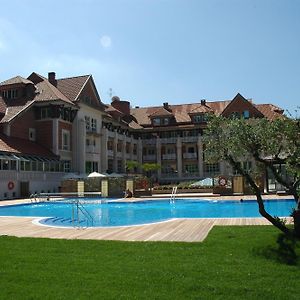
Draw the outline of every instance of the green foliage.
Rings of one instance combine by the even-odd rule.
[[[130,161],[126,161],[126,170],[131,171],[132,171],[136,168],[139,167],[139,163],[136,161],[128,160]]]
[[[227,226],[225,227],[215,227],[203,243],[139,242],[127,242],[43,239],[4,237],[0,237],[0,279],[1,299],[140,299],[280,299],[299,299],[299,277],[300,273],[299,262],[293,258],[293,266],[277,260],[277,250],[274,246],[277,236],[276,231],[270,226]],[[294,254],[299,257],[299,247],[294,247]]]
[[[160,169],[161,167],[161,165],[156,163],[144,163],[143,165],[142,163],[142,168],[145,172],[156,171]]]
[[[294,120],[286,118],[282,118],[271,121],[264,118],[260,119],[232,119],[221,117],[212,116],[210,120],[207,128],[205,132],[204,141],[206,145],[205,156],[207,160],[213,162],[221,160],[230,160],[227,158],[232,157],[236,162],[254,158],[256,162],[256,169],[252,170],[250,174],[256,176],[262,173],[262,167],[269,163],[271,166],[275,164],[285,164],[287,171],[294,182],[300,181],[300,130],[299,123]],[[244,171],[249,173],[249,169]],[[277,176],[282,176],[278,172]]]

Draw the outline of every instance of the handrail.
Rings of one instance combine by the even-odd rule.
[[[170,203],[174,203],[177,191],[177,186],[174,186],[172,189],[172,195],[171,193]]]
[[[79,211],[86,217],[87,225],[88,226],[90,220],[92,227],[94,223],[94,219],[93,217],[83,205],[79,200],[75,200],[73,201],[72,212],[72,223],[74,227],[75,219],[75,214],[74,207],[76,204],[77,225],[78,224],[80,223],[79,212]]]

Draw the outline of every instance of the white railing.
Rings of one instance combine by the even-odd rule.
[[[172,195],[171,193],[170,203],[174,203],[175,201],[175,199],[177,191],[177,186],[174,186],[172,189]]]
[[[142,140],[143,144],[151,145],[155,145],[156,143],[156,139],[144,139]]]
[[[162,144],[172,144],[177,143],[177,137],[173,137],[171,138],[161,138],[160,140]]]
[[[176,153],[172,153],[170,154],[164,154],[162,155],[162,159],[171,160],[176,160]]]
[[[87,146],[86,147],[86,152],[89,153],[98,153],[96,154],[100,153],[99,147],[91,145]]]
[[[183,158],[188,159],[197,159],[197,153],[183,153]]]
[[[143,160],[146,161],[156,161],[156,155],[143,155]]]
[[[182,142],[189,143],[194,143],[198,141],[198,136],[188,136],[180,138],[182,139]]]

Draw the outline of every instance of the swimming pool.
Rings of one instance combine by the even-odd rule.
[[[77,215],[76,206],[70,201],[48,202],[35,203],[5,206],[0,206],[0,216],[14,216],[45,217],[39,221],[43,225],[68,227],[75,226],[91,226],[98,227],[125,226],[146,224],[170,220],[176,218],[229,218],[252,217],[261,217],[258,211],[258,206],[256,200],[247,200],[242,202],[236,201],[200,200],[201,199],[176,199],[173,204],[168,200],[153,200],[134,202],[122,202],[110,201],[106,203],[87,203],[83,204],[84,208],[93,219],[93,224],[90,222],[88,216],[78,209],[78,220]],[[286,199],[282,200],[264,200],[266,210],[271,214],[280,217],[289,216],[295,206],[295,201],[291,199]]]

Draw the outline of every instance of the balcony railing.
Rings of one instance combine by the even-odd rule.
[[[177,142],[177,137],[173,137],[171,138],[161,138],[160,141],[162,144],[176,144]]]
[[[170,153],[172,154],[163,154],[162,157],[163,160],[176,160],[176,154],[174,153]]]
[[[86,147],[86,152],[89,153],[100,153],[99,147],[91,145],[87,146]]]
[[[183,158],[188,159],[197,159],[197,153],[183,153]]]
[[[156,161],[156,155],[143,155],[143,160],[146,161]]]
[[[187,137],[182,137],[181,140],[182,142],[187,143],[194,143],[198,141],[198,136],[185,136]]]
[[[142,140],[143,144],[151,145],[155,145],[156,143],[156,139],[144,139]]]

